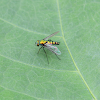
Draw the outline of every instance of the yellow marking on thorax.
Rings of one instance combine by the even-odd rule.
[[[42,41],[41,39],[40,44],[44,44],[48,41],[43,40]]]

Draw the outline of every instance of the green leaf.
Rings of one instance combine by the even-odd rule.
[[[0,0],[0,100],[100,100],[100,42],[100,2],[97,0],[9,0]],[[43,50],[40,50],[39,54],[37,54],[40,47],[37,47],[35,44],[36,41],[42,39],[57,31],[61,31],[50,39],[60,42],[60,45],[56,47],[58,47],[62,54],[58,57],[62,60],[60,60],[51,52],[45,49],[48,57],[49,64],[48,64],[46,56]]]

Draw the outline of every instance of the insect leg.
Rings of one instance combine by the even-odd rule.
[[[55,54],[60,61],[61,59]]]
[[[44,50],[44,46],[43,49],[45,53],[47,58],[48,64],[49,64],[48,58],[45,50]]]
[[[40,48],[39,49],[39,50],[37,54],[38,54],[40,50],[43,46]]]

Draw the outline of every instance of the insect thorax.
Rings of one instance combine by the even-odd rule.
[[[43,44],[47,43],[47,41],[43,40],[41,40],[40,43],[40,45]]]

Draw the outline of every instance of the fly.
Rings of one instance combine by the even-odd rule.
[[[40,50],[42,47],[46,55],[48,63],[49,65],[49,63],[48,59],[47,54],[44,48],[46,48],[56,55],[58,59],[61,60],[57,55],[61,55],[61,53],[59,49],[55,46],[53,45],[59,45],[61,43],[59,42],[55,42],[51,40],[47,40],[58,33],[59,31],[56,32],[41,40],[37,40],[37,42],[35,43],[38,47],[40,44],[41,48],[39,48],[38,54]]]

